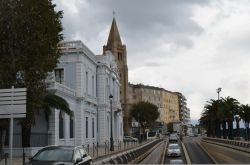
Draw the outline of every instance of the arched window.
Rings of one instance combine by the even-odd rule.
[[[122,61],[122,53],[120,52],[118,52],[118,60],[121,61]]]
[[[60,139],[64,138],[64,115],[62,111],[60,111],[59,114],[59,137]]]

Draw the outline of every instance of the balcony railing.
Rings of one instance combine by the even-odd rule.
[[[64,93],[71,95],[76,96],[76,91],[73,89],[57,82],[55,81],[51,81],[47,82],[47,88],[51,90],[57,90]]]

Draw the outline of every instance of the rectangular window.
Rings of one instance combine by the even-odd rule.
[[[94,76],[92,76],[92,95],[94,98]]]
[[[86,92],[88,95],[88,72],[86,72]]]
[[[95,129],[94,124],[94,118],[92,118],[92,138],[96,137],[95,136],[95,130],[94,127]]]
[[[64,69],[55,69],[55,81],[61,84],[65,83],[64,82]]]
[[[74,138],[74,121],[71,117],[70,120],[70,138]]]
[[[86,117],[86,138],[88,138],[88,117]]]
[[[109,98],[110,92],[109,80],[110,79],[106,78],[106,94],[107,98]]]
[[[64,120],[61,112],[60,111],[59,118],[59,138],[62,139],[64,138]]]

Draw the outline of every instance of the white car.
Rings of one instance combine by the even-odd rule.
[[[170,160],[170,164],[184,164],[182,160],[180,159],[172,159],[174,160]]]
[[[167,149],[167,154],[169,157],[173,156],[173,157],[177,156],[181,156],[181,150],[179,146],[179,144],[169,144],[168,148]]]
[[[169,141],[170,142],[178,142],[178,138],[176,134],[170,134]]]
[[[126,142],[138,142],[138,139],[131,136],[124,136],[123,141]]]

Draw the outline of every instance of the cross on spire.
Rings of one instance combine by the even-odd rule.
[[[113,10],[112,14],[113,12],[113,17],[115,17],[115,13],[116,14],[114,10]]]

